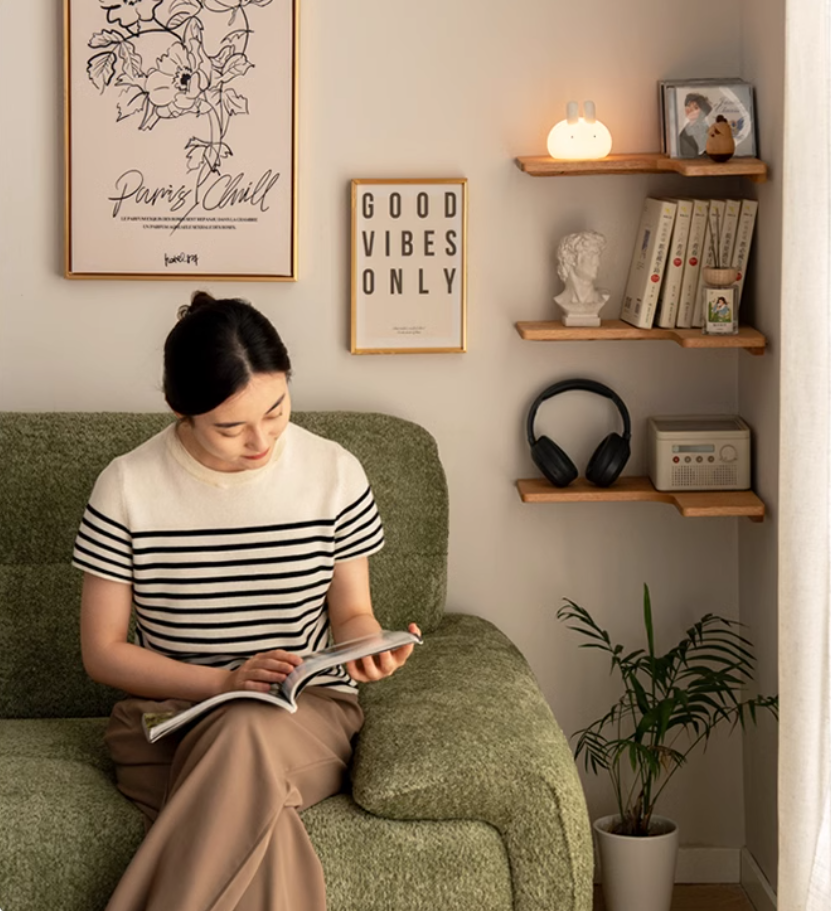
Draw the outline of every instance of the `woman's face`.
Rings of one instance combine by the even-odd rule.
[[[286,373],[278,372],[254,375],[246,387],[209,412],[188,418],[179,425],[180,438],[187,451],[202,464],[216,471],[233,472],[257,469],[267,464],[275,443],[288,425],[291,409]]]
[[[690,100],[685,106],[685,115],[689,121],[694,121],[700,116],[701,110],[697,102]]]

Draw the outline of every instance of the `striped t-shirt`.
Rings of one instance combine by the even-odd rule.
[[[289,423],[276,444],[268,464],[256,470],[223,473],[205,467],[187,452],[171,425],[134,450],[114,460],[97,478],[76,539],[72,565],[89,573],[132,585],[137,624],[137,643],[173,659],[233,670],[254,653],[279,648],[306,655],[328,644],[329,626],[326,598],[335,563],[369,555],[381,549],[384,540],[382,524],[363,468],[354,456],[338,444]],[[355,685],[341,667],[316,677],[315,683],[353,692]]]

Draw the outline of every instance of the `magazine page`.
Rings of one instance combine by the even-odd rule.
[[[296,707],[273,689],[268,693],[246,690],[240,690],[225,692],[197,703],[189,708],[177,713],[172,712],[162,713],[145,713],[142,718],[142,726],[147,740],[152,743],[226,701],[242,698],[261,700],[282,708],[292,713],[296,711]]]
[[[377,654],[411,644],[421,644],[421,637],[407,631],[391,631],[383,630],[378,633],[339,643],[320,650],[305,659],[302,664],[289,674],[279,688],[280,695],[292,704],[303,688],[317,674],[332,667],[344,664],[349,661]]]
[[[240,690],[225,692],[197,703],[185,710],[177,713],[144,713],[142,724],[147,740],[152,743],[226,701],[242,698],[264,701],[293,713],[297,710],[295,700],[303,688],[320,672],[355,659],[372,655],[411,644],[421,644],[421,637],[406,631],[385,631],[350,640],[327,647],[309,656],[280,684],[273,685],[268,693],[248,690]]]

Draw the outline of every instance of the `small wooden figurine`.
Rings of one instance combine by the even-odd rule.
[[[730,124],[723,115],[718,115],[708,131],[705,151],[710,158],[717,162],[726,162],[732,157],[735,151],[735,143]]]

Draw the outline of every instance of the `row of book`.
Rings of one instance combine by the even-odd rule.
[[[740,304],[759,203],[749,199],[660,199],[649,197],[644,203],[621,311],[621,319],[639,328],[702,327],[704,316],[701,306],[703,282],[703,268],[715,266],[737,269],[738,275],[736,286],[736,307]]]

